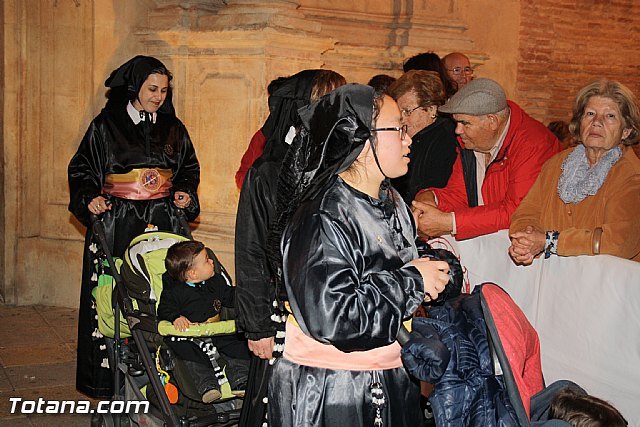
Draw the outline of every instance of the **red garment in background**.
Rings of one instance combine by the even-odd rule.
[[[266,142],[266,138],[260,128],[253,136],[247,149],[242,157],[240,166],[235,175],[235,179],[238,189],[241,189],[245,176],[255,161],[257,159],[262,155]]]

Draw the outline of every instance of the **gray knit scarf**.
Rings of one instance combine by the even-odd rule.
[[[561,167],[562,173],[558,182],[558,194],[562,201],[566,203],[579,203],[587,197],[595,195],[603,184],[610,170],[613,166],[621,157],[622,151],[619,145],[614,148],[609,150],[594,166],[590,167],[585,153],[585,149],[583,145],[578,145],[567,157],[564,161]]]

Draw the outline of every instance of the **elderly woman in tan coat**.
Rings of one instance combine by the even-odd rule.
[[[510,229],[511,245],[508,253],[517,264],[529,265],[537,255],[544,253],[545,259],[553,255],[566,256],[608,254],[640,262],[640,161],[630,146],[638,142],[640,127],[640,113],[633,93],[621,83],[608,80],[598,80],[584,87],[575,99],[570,129],[580,144],[574,148],[563,151],[545,163],[537,180],[512,217]]]

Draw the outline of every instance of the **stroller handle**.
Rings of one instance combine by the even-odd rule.
[[[175,213],[178,219],[179,224],[183,231],[185,237],[189,238],[191,240],[193,239],[189,225],[187,220],[186,215],[183,209],[179,208],[174,205],[175,211]]]
[[[396,338],[398,342],[401,346],[403,346],[409,341],[410,337],[410,333],[404,325],[405,324],[402,324],[399,330]]]
[[[134,312],[132,303],[125,289],[123,280],[119,273],[115,267],[115,263],[113,257],[106,240],[104,225],[100,218],[96,214],[90,213],[90,219],[93,232],[97,239],[111,267],[111,272],[116,283],[118,302],[124,311],[125,315],[130,315]]]

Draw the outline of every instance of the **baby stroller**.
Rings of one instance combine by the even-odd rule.
[[[242,400],[232,393],[223,371],[220,380],[222,397],[214,404],[208,406],[198,402],[200,398],[191,379],[181,361],[174,358],[171,351],[163,342],[163,336],[202,337],[235,333],[235,322],[228,311],[222,313],[222,322],[194,325],[184,332],[176,331],[170,322],[156,320],[156,306],[162,291],[162,275],[165,271],[164,260],[168,248],[173,244],[189,238],[177,234],[154,231],[147,232],[133,239],[123,259],[113,259],[106,243],[101,221],[92,217],[94,231],[105,255],[106,265],[101,268],[103,272],[94,293],[98,315],[99,330],[107,339],[116,388],[113,401],[147,401],[148,413],[130,413],[124,416],[103,414],[91,421],[95,425],[148,425],[187,426],[193,427],[214,425],[223,427],[237,423]],[[210,249],[209,256],[214,262],[214,272],[224,277],[230,286],[231,279]],[[183,214],[179,211],[179,216],[184,233],[190,236],[190,232]],[[208,346],[209,354],[215,353],[215,348]],[[172,397],[175,404],[170,403],[168,392]],[[125,386],[120,387],[123,377]]]
[[[550,402],[557,393],[568,386],[580,394],[586,393],[580,387],[569,381],[559,381],[545,388],[543,382],[537,333],[505,291],[493,283],[486,283],[475,287],[471,294],[463,294],[445,302],[441,305],[427,308],[427,318],[414,318],[412,324],[412,331],[402,349],[403,363],[414,377],[435,385],[429,398],[436,426],[516,426],[520,427],[569,425],[560,420],[547,420]]]

